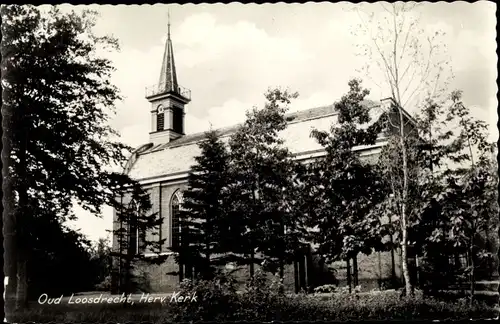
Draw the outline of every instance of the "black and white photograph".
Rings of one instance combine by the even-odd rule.
[[[498,131],[496,3],[492,1],[458,2],[347,2],[187,4],[169,3],[122,5],[90,4],[1,5],[2,165],[5,320],[9,323],[131,323],[319,321],[426,321],[499,319],[499,262]]]

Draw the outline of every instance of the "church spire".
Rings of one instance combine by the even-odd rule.
[[[171,92],[178,93],[180,88],[178,87],[176,71],[174,59],[173,49],[170,32],[170,15],[168,11],[167,37],[167,41],[166,41],[161,70],[159,81],[159,85],[167,92]]]
[[[154,85],[146,88],[146,99],[151,103],[151,121],[150,142],[156,144],[168,143],[173,140],[180,138],[184,135],[184,125],[185,105],[191,101],[191,91],[178,85],[170,30],[170,15],[168,15],[167,30],[167,36],[159,80],[159,84]]]

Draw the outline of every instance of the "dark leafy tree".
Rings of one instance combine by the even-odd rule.
[[[29,297],[36,298],[45,293],[52,297],[58,297],[63,294],[67,295],[74,292],[93,290],[99,278],[97,265],[93,262],[90,250],[90,242],[80,233],[65,226],[47,210],[47,213],[39,214],[30,221],[26,230],[30,233],[27,244],[32,247],[29,253],[29,261],[36,271],[29,271],[27,279],[30,283]]]
[[[491,251],[488,247],[490,233],[498,226],[498,205],[498,177],[495,169],[496,163],[494,159],[494,145],[487,141],[487,126],[483,121],[474,119],[461,100],[461,91],[454,91],[451,96],[452,103],[448,111],[447,121],[456,121],[457,127],[451,140],[446,147],[445,156],[456,165],[441,172],[441,190],[434,193],[434,198],[441,206],[441,218],[446,224],[443,230],[434,231],[430,237],[429,241],[450,245],[453,249],[464,252],[468,255],[467,266],[464,273],[470,282],[470,296],[472,301],[475,292],[476,272],[479,267],[484,267],[493,257]]]
[[[116,134],[107,124],[114,111],[114,104],[120,97],[116,88],[108,80],[113,69],[109,60],[99,57],[97,49],[116,50],[118,46],[116,40],[107,36],[96,36],[91,29],[95,23],[95,12],[87,11],[80,15],[75,13],[63,14],[55,6],[47,13],[42,13],[39,8],[31,6],[7,5],[1,7],[2,19],[2,108],[4,137],[3,170],[6,213],[4,213],[6,245],[6,272],[11,279],[7,291],[8,296],[16,295],[17,309],[27,305],[29,267],[27,263],[30,249],[27,238],[31,235],[28,224],[47,211],[51,211],[54,217],[66,219],[74,218],[72,207],[75,200],[85,209],[99,216],[103,205],[118,207],[113,188],[133,182],[127,176],[109,171],[110,165],[119,165],[126,160],[126,153],[129,148],[113,139]]]
[[[360,19],[353,33],[354,36],[363,35],[368,37],[368,42],[362,37],[362,43],[358,44],[358,55],[365,58],[363,73],[384,91],[390,91],[392,97],[395,101],[395,106],[411,111],[413,107],[420,107],[423,99],[429,97],[433,99],[442,98],[453,75],[446,52],[446,45],[443,41],[444,31],[438,30],[428,34],[421,26],[420,19],[414,16],[417,3],[403,3],[381,4],[382,13],[365,11],[362,6],[356,6],[354,10]],[[409,264],[410,242],[410,229],[415,221],[410,214],[415,211],[411,197],[416,197],[410,191],[415,190],[413,173],[417,170],[414,162],[419,150],[414,150],[415,134],[407,130],[408,121],[401,109],[395,109],[394,114],[397,118],[388,120],[395,131],[391,133],[389,144],[384,152],[386,162],[390,162],[396,157],[400,165],[389,164],[385,174],[391,183],[392,194],[390,206],[392,206],[391,214],[396,213],[400,246],[402,259],[402,270],[406,292],[413,295],[413,287],[411,283]],[[377,71],[383,75],[377,80],[372,80]]]
[[[162,247],[165,243],[165,239],[159,239],[159,231],[163,222],[163,218],[159,217],[158,213],[151,212],[152,207],[148,193],[137,184],[132,187],[126,188],[121,188],[121,192],[119,197],[116,209],[116,221],[119,225],[112,231],[114,237],[117,241],[118,251],[112,253],[116,260],[118,269],[118,292],[131,293],[148,290],[149,281],[139,271],[141,266],[153,264],[160,264],[166,261],[169,256],[161,254]]]
[[[111,274],[113,263],[113,258],[111,254],[112,251],[111,246],[111,241],[107,238],[99,238],[98,241],[93,243],[90,249],[91,261],[94,268],[96,272],[96,279],[95,286],[97,290],[111,291]]]
[[[431,288],[440,289],[456,280],[453,270],[448,257],[457,259],[458,254],[465,253],[469,255],[468,270],[476,268],[471,265],[481,252],[476,239],[491,230],[492,223],[488,215],[496,206],[491,203],[496,191],[491,189],[491,184],[495,182],[494,177],[485,172],[491,164],[485,157],[491,156],[491,145],[486,142],[486,124],[472,118],[460,100],[461,92],[452,92],[449,108],[428,98],[416,119],[415,130],[419,137],[406,137],[407,170],[406,174],[408,199],[406,205],[408,235],[407,239],[408,255],[416,260],[421,256],[424,260],[423,283],[431,283]],[[387,173],[387,183],[394,195],[381,204],[386,211],[400,216],[401,201],[397,194],[402,192],[403,169],[401,167],[401,151],[397,140],[391,142],[382,152],[381,161]],[[483,214],[475,207],[473,211],[470,206],[481,204],[490,201]],[[396,229],[401,229],[401,218],[395,217],[394,222]],[[479,155],[482,162],[480,168],[474,155]],[[401,242],[402,236],[396,235],[397,244]],[[469,238],[466,245],[464,235]]]
[[[180,217],[181,239],[179,246],[173,248],[174,252],[178,252],[179,263],[188,265],[195,268],[197,274],[204,279],[210,279],[215,273],[215,265],[219,265],[231,249],[230,242],[231,232],[231,223],[228,217],[228,201],[227,197],[228,185],[229,153],[225,145],[219,138],[216,131],[210,131],[206,133],[206,140],[200,143],[201,154],[195,158],[196,163],[190,170],[188,182],[188,190],[184,191],[182,209]]]
[[[290,205],[286,203],[286,195],[287,189],[293,188],[293,164],[290,152],[283,145],[283,140],[279,138],[279,132],[285,129],[286,125],[285,114],[288,105],[297,95],[286,90],[274,89],[267,92],[265,96],[267,100],[264,108],[260,110],[256,108],[247,113],[247,119],[237,132],[231,136],[229,143],[231,154],[231,181],[230,190],[231,200],[235,202],[232,212],[234,216],[240,222],[239,229],[241,233],[239,240],[234,243],[235,250],[247,256],[243,262],[250,264],[250,277],[254,276],[254,263],[260,263],[262,257],[269,261],[278,263],[281,277],[283,276],[283,268],[290,250],[296,245],[299,232],[293,219]]]
[[[328,262],[355,259],[359,252],[369,254],[375,248],[380,249],[382,225],[379,218],[369,211],[384,198],[384,193],[381,180],[374,166],[361,158],[359,153],[353,149],[358,146],[373,145],[381,131],[381,125],[376,121],[372,123],[369,109],[364,101],[369,91],[361,88],[361,81],[352,79],[349,83],[350,91],[334,106],[339,115],[337,124],[332,126],[329,132],[314,130],[311,135],[325,148],[326,155],[313,163],[309,168],[309,196],[314,199],[307,204],[314,206],[310,212],[310,227],[314,229],[312,233],[313,241],[319,245],[319,251],[322,257]]]

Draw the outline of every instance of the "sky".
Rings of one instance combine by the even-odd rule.
[[[171,34],[179,84],[191,90],[192,100],[186,107],[185,127],[188,134],[207,130],[211,125],[216,128],[243,122],[246,110],[264,103],[264,92],[270,87],[280,86],[299,92],[299,98],[292,103],[290,110],[294,111],[332,104],[348,91],[347,82],[354,77],[362,77],[364,86],[371,90],[370,99],[377,100],[391,96],[388,87],[378,87],[375,82],[384,76],[374,71],[369,80],[357,70],[371,60],[357,55],[357,45],[367,43],[367,38],[358,32],[356,26],[360,21],[360,16],[352,11],[354,5],[345,2],[300,4],[208,4],[200,5],[186,4],[124,5],[60,6],[64,11],[71,10],[94,9],[101,15],[94,30],[98,34],[114,35],[120,43],[120,52],[103,54],[111,60],[116,70],[111,80],[120,90],[125,99],[116,104],[117,113],[110,123],[121,135],[122,141],[134,147],[147,143],[150,129],[150,105],[144,96],[146,87],[158,82],[167,30],[167,12],[170,12]],[[489,123],[491,140],[498,140],[496,84],[497,72],[495,3],[483,1],[470,3],[458,2],[422,3],[410,14],[412,18],[420,16],[418,27],[425,32],[418,37],[425,43],[426,37],[440,30],[447,33],[439,39],[446,49],[443,56],[455,75],[447,89],[463,89],[463,100],[474,116]],[[98,218],[76,207],[77,220],[69,225],[80,230],[93,240],[110,235],[106,231],[112,227],[112,209],[105,208],[103,218]],[[385,11],[379,2],[356,8],[375,12],[374,18],[381,21]]]

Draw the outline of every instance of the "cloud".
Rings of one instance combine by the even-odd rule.
[[[243,102],[233,98],[228,100],[221,105],[208,109],[207,116],[202,119],[190,115],[186,115],[186,129],[187,133],[192,133],[209,130],[211,126],[214,130],[215,129],[229,126],[244,122],[246,111],[252,109],[252,104]]]
[[[265,30],[257,28],[256,24],[246,21],[239,21],[234,24],[218,24],[215,17],[207,13],[202,13],[187,17],[176,32],[175,37],[182,49],[176,53],[179,58],[177,62],[182,66],[191,67],[207,62],[225,60],[229,59],[236,63],[241,64],[241,57],[237,54],[244,54],[245,65],[240,68],[255,67],[252,63],[260,61],[269,61],[280,64],[304,60],[311,56],[301,45],[300,40],[295,38],[277,37],[270,36]]]
[[[271,36],[262,29],[257,28],[255,24],[247,21],[239,21],[233,24],[219,24],[213,15],[203,13],[187,16],[172,36],[179,81],[196,78],[206,80],[203,84],[207,90],[211,90],[214,96],[224,100],[212,106],[206,106],[197,100],[203,93],[193,92],[193,102],[186,107],[186,132],[191,133],[208,130],[211,123],[214,128],[232,125],[243,121],[247,110],[262,101],[262,94],[270,84],[286,84],[287,80],[296,77],[290,65],[304,66],[303,62],[312,58],[298,39]],[[166,37],[165,35],[148,49],[144,50],[133,49],[123,43],[121,53],[105,53],[116,69],[111,81],[121,90],[124,100],[116,105],[117,115],[113,120],[113,126],[117,128],[124,142],[132,146],[137,146],[148,140],[147,136],[150,130],[150,105],[144,97],[144,87],[157,83]],[[224,89],[225,80],[238,80],[239,77],[248,89],[238,89],[244,92],[250,89],[256,89],[251,96],[255,100],[229,99],[223,97],[231,93],[230,84]]]
[[[357,14],[352,12],[340,12],[332,4],[330,16],[326,7],[319,6],[305,10],[290,10],[298,6],[286,6],[270,18],[271,10],[262,10],[263,19],[258,21],[235,10],[230,19],[217,11],[218,6],[209,6],[204,13],[194,9],[183,9],[186,16],[178,18],[181,23],[173,25],[172,34],[179,84],[192,90],[192,101],[187,106],[185,125],[187,134],[208,130],[211,126],[217,128],[235,124],[244,120],[245,111],[255,105],[261,107],[264,102],[263,94],[268,87],[283,86],[300,93],[300,97],[292,102],[290,111],[296,111],[331,104],[348,91],[347,81],[354,76],[362,77],[364,86],[371,90],[370,98],[376,100],[390,96],[388,87],[379,88],[364,75],[357,73],[356,68],[366,61],[366,57],[356,57],[350,26],[359,20]],[[162,38],[157,29],[146,37],[128,35],[120,26],[126,21],[141,21],[149,26],[148,9],[154,13],[155,8],[128,11],[125,19],[120,17],[121,10],[117,7],[95,7],[103,13],[96,28],[99,32],[114,33],[120,31],[121,53],[106,53],[117,69],[110,81],[119,87],[125,99],[116,105],[117,114],[111,123],[121,135],[124,142],[135,147],[148,141],[150,126],[150,105],[144,96],[145,87],[158,81],[164,47],[166,27]],[[464,101],[477,105],[477,115],[485,119],[496,118],[497,103],[491,88],[482,84],[493,83],[496,78],[496,60],[494,30],[488,33],[483,26],[476,29],[459,29],[456,24],[434,19],[423,23],[423,28],[430,32],[440,29],[448,32],[443,42],[447,45],[455,72],[464,76],[457,82],[464,91]],[[320,11],[310,15],[310,21],[303,20],[299,16],[316,10]],[[289,32],[286,26],[301,23],[301,28]],[[375,72],[371,77],[383,81],[383,75]],[[479,94],[473,84],[479,84],[484,93]],[[489,25],[497,23],[492,17],[488,17]],[[480,71],[492,70],[487,77]],[[94,230],[95,223],[90,223],[89,231]],[[494,133],[498,133],[494,124],[490,121]],[[357,38],[361,43],[367,39]],[[275,21],[270,25],[264,21]],[[472,75],[474,80],[466,82]],[[111,227],[111,221],[104,226]]]

